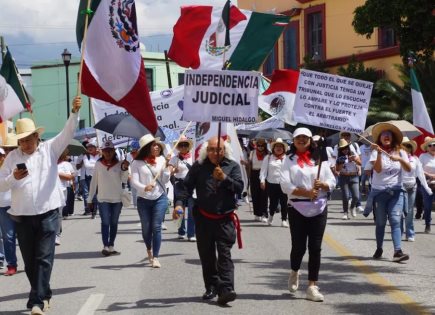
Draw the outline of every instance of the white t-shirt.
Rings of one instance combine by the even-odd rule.
[[[274,184],[278,184],[280,183],[281,175],[281,168],[284,162],[284,161],[287,157],[284,155],[283,159],[276,158],[276,156],[272,154],[270,154],[263,159],[259,177],[261,183],[265,183],[266,179],[268,183]]]
[[[358,167],[356,163],[352,161],[351,162],[347,156],[346,159],[344,163],[340,172],[340,174],[344,175],[350,173],[356,173],[359,171]]]
[[[257,171],[261,169],[262,163],[265,158],[267,158],[268,155],[266,154],[263,158],[263,160],[259,160],[257,157],[256,150],[252,150],[250,154],[250,158],[252,163],[252,170],[257,170]]]
[[[361,166],[364,170],[366,163],[369,162],[371,154],[371,147],[368,145],[364,144],[360,146],[361,156]]]
[[[423,167],[423,171],[427,173],[434,174],[435,174],[435,156],[433,156],[429,153],[422,153],[419,158],[421,162]]]
[[[74,175],[75,173],[75,171],[73,167],[70,162],[66,161],[63,161],[58,164],[58,173],[62,173],[70,175]],[[69,180],[60,179],[60,185],[63,191],[67,189],[67,188],[71,186],[71,181]]]
[[[170,161],[169,160],[169,165],[171,165],[175,168],[178,168],[178,172],[173,174],[175,177],[179,179],[184,179],[187,174],[189,170],[189,169],[186,163],[188,163],[191,167],[193,163],[192,160],[192,156],[186,159],[182,160],[181,160],[177,154],[176,156],[172,157]]]
[[[393,161],[387,156],[383,153],[381,153],[381,157],[382,169],[380,173],[373,171],[372,188],[381,190],[387,188],[387,187],[400,186],[402,185],[402,168],[400,162],[396,161]],[[377,158],[378,153],[375,149],[371,154],[370,161],[374,164]],[[403,159],[407,162],[409,162],[408,155],[404,150],[400,150],[400,154]],[[397,155],[397,152],[392,153]]]

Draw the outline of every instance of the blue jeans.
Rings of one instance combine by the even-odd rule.
[[[396,251],[401,249],[401,230],[400,225],[403,211],[404,201],[404,192],[401,190],[384,190],[376,196],[375,201],[377,206],[374,210],[375,216],[377,248],[382,248],[384,239],[386,222],[388,217],[390,223],[392,238],[394,246],[394,250]]]
[[[102,240],[104,247],[114,246],[114,243],[117,233],[119,219],[122,207],[122,202],[115,203],[103,202],[99,202],[99,208],[101,220],[101,226]]]
[[[154,200],[150,200],[139,197],[137,199],[137,207],[141,222],[142,232],[143,239],[148,250],[152,249],[154,257],[158,257],[161,244],[161,227],[165,214],[166,210],[168,206],[168,200],[167,196],[164,192],[158,199]]]
[[[184,205],[187,212],[187,221],[185,217],[183,217],[180,228],[178,230],[178,234],[181,235],[185,235],[186,233],[186,220],[187,222],[187,236],[188,238],[196,236],[195,235],[195,224],[192,211],[194,205],[194,201],[192,197],[190,197],[187,202],[187,205]]]
[[[31,290],[29,294],[28,307],[39,306],[42,310],[43,306],[43,300],[50,300],[52,295],[50,285],[50,281],[54,258],[56,233],[58,226],[58,211],[55,209],[40,215],[30,216],[21,216],[17,217],[16,227],[17,237],[25,266],[25,271],[31,286]]]
[[[415,236],[414,223],[413,224],[414,216],[414,206],[416,195],[416,188],[408,190],[407,191],[407,214],[405,218],[402,217],[401,227],[401,231],[402,233],[406,232],[406,237],[408,238],[413,237]],[[404,224],[405,222],[405,226],[404,228]]]
[[[351,208],[355,208],[361,204],[358,205],[359,199],[359,176],[345,176],[341,175],[340,178],[340,184],[342,195],[342,199],[343,211],[344,213],[348,213],[348,203],[350,196],[352,197],[351,206]]]
[[[421,187],[421,189],[423,196],[423,202],[424,216],[426,226],[431,224],[431,212],[433,200],[435,194],[429,195],[423,187]]]
[[[2,234],[4,250],[6,261],[8,266],[17,267],[16,244],[16,240],[15,223],[10,217],[7,211],[11,207],[0,207],[0,229],[2,230]]]

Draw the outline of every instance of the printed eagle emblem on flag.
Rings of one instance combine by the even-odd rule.
[[[135,52],[140,46],[138,33],[136,19],[136,13],[134,0],[111,0],[110,4],[109,13],[109,23],[112,35],[116,42],[119,48],[124,48],[128,52]]]

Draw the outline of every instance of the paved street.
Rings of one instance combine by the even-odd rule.
[[[302,269],[302,285],[294,297],[286,290],[289,268],[290,238],[289,230],[281,227],[276,217],[272,227],[254,221],[247,205],[243,204],[239,211],[243,230],[244,249],[238,250],[236,245],[233,251],[238,299],[227,307],[218,307],[215,301],[207,303],[202,301],[203,286],[200,266],[195,243],[178,240],[174,224],[166,215],[168,230],[164,232],[160,260],[162,269],[152,269],[145,259],[146,251],[142,240],[137,211],[132,208],[123,208],[116,245],[117,249],[123,253],[119,256],[105,257],[101,256],[100,220],[77,215],[63,221],[62,245],[56,248],[55,264],[52,277],[53,296],[51,309],[47,314],[75,315],[102,314],[263,314],[376,314],[435,314],[435,300],[433,290],[435,279],[435,234],[423,234],[424,226],[422,220],[416,221],[416,243],[403,242],[402,249],[412,257],[408,262],[401,264],[391,262],[393,251],[391,239],[388,232],[384,248],[384,259],[377,261],[370,259],[375,249],[373,220],[361,217],[348,221],[341,221],[339,201],[332,201],[324,243],[319,285],[325,297],[325,302],[317,303],[304,300],[307,274],[306,259]],[[29,286],[19,257],[19,274],[12,277],[0,277],[0,315],[29,314],[25,307]],[[82,214],[82,202],[76,202],[76,214]]]

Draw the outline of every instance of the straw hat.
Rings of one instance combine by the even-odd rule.
[[[193,141],[185,136],[184,134],[180,139],[180,142],[179,140],[178,145],[182,143],[187,143],[188,145],[188,151],[190,151],[192,149],[193,145]],[[174,147],[177,142],[177,139],[176,141],[173,141],[173,145]]]
[[[430,137],[426,137],[424,143],[420,146],[423,151],[427,151],[427,146],[432,143],[435,143],[435,138]]]
[[[394,136],[395,140],[399,143],[401,143],[403,138],[402,132],[401,132],[399,128],[392,124],[387,122],[381,122],[376,124],[375,124],[372,129],[372,136],[375,143],[377,142],[382,132],[387,131],[391,131]]]
[[[0,147],[14,148],[18,147],[17,139],[15,134],[11,133],[8,133],[6,137],[6,140],[4,144],[0,145]]]
[[[155,138],[152,134],[147,134],[143,136],[139,139],[139,144],[140,146],[138,151],[141,151],[145,146],[154,141],[159,143],[160,142],[160,138],[158,137]]]
[[[284,146],[284,151],[286,152],[288,149],[288,144],[281,139],[282,138],[277,138],[276,140],[271,143],[271,148],[273,152],[274,147],[276,144],[280,144]]]
[[[350,145],[350,143],[344,139],[340,139],[338,144],[338,148],[341,149],[346,147]]]
[[[402,141],[402,145],[408,144],[412,146],[412,153],[414,153],[415,152],[417,148],[417,144],[414,140],[410,140],[409,138],[405,136]]]
[[[34,121],[29,118],[23,118],[17,120],[15,130],[16,128],[16,133],[15,137],[17,141],[24,138],[34,133],[38,133],[40,135],[46,130],[42,127],[36,127]]]

